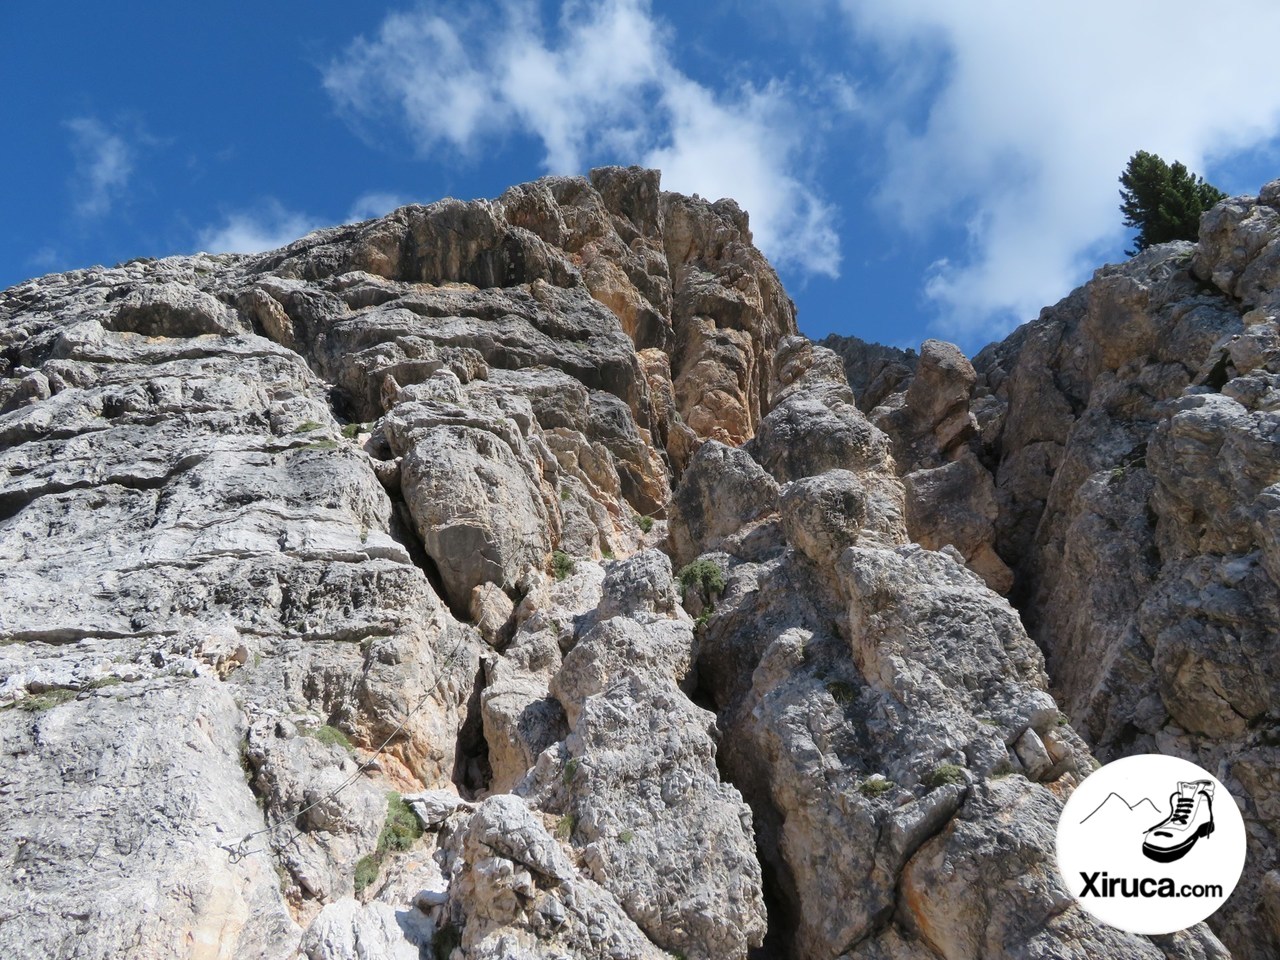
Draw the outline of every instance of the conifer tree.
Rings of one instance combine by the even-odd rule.
[[[1135,250],[1126,251],[1131,255],[1153,245],[1174,240],[1196,240],[1198,233],[1200,215],[1227,195],[1191,172],[1179,161],[1169,165],[1158,156],[1144,151],[1138,151],[1130,159],[1120,179],[1122,186],[1120,208],[1125,217],[1125,225],[1140,230],[1135,241]]]

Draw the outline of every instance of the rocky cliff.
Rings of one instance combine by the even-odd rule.
[[[1276,480],[1280,184],[1209,214],[1200,244],[1160,247],[1098,278],[974,361],[933,340],[914,355],[836,343],[837,353],[796,336],[795,311],[736,205],[662,193],[656,172],[609,168],[515,187],[497,200],[404,207],[384,219],[318,232],[269,255],[170,258],[45,277],[0,293],[0,946],[11,956],[783,958],[1260,958],[1274,955],[1280,923],[1275,801]],[[1239,893],[1209,928],[1149,940],[1104,927],[1074,907],[1054,868],[1054,827],[1065,796],[1102,759],[1153,748],[1183,754],[1216,769],[1245,805],[1253,849]]]
[[[946,344],[927,340],[916,363],[854,340],[837,342],[852,376],[888,368],[892,384],[870,400],[869,418],[893,436],[913,515],[912,536],[925,544],[950,541],[992,582],[978,556],[990,547],[1012,572],[994,585],[1008,594],[1044,655],[1053,694],[1101,761],[1149,751],[1183,756],[1216,773],[1242,805],[1250,842],[1244,879],[1214,922],[1237,958],[1280,956],[1280,749],[1280,554],[1280,326],[1280,180],[1258,195],[1226,200],[1204,216],[1198,242],[1165,244],[1098,272],[1090,282],[967,364]],[[950,397],[952,422],[967,421],[963,437],[938,469],[917,454],[919,432],[909,424],[922,408],[919,378],[939,372],[929,395]]]

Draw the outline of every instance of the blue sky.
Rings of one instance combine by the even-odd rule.
[[[0,120],[7,135],[0,157],[0,287],[49,271],[206,249],[250,252],[286,242],[316,227],[384,213],[400,203],[498,195],[506,186],[545,174],[582,172],[604,162],[660,166],[667,189],[737,198],[751,214],[756,238],[781,271],[807,334],[849,333],[906,347],[937,335],[973,351],[1065,294],[1101,263],[1121,259],[1129,238],[1120,224],[1116,177],[1137,148],[1180,159],[1230,193],[1251,193],[1280,174],[1280,88],[1270,58],[1247,48],[1247,37],[1280,37],[1280,5],[1271,0],[1223,0],[1210,9],[1188,0],[1081,1],[1056,9],[1014,0],[789,0],[684,4],[641,0],[353,3],[318,0],[190,5],[136,0],[127,4],[11,2],[0,7]]]

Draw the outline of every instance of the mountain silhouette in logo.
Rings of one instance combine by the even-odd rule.
[[[1105,820],[1112,821],[1119,819],[1128,820],[1132,818],[1140,818],[1145,820],[1149,817],[1155,818],[1151,822],[1159,819],[1161,815],[1158,807],[1148,798],[1143,798],[1131,804],[1118,793],[1111,792],[1102,803],[1083,819],[1079,823],[1084,824],[1097,816],[1097,823]]]

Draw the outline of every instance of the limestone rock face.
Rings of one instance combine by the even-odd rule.
[[[1018,613],[966,566],[955,548],[933,551],[905,542],[904,498],[887,438],[853,406],[835,355],[784,340],[775,359],[775,403],[748,449],[782,480],[780,532],[772,550],[744,550],[739,544],[711,540],[701,560],[722,566],[726,583],[709,612],[698,649],[697,674],[724,731],[721,766],[752,807],[762,867],[774,887],[770,934],[776,950],[802,957],[1022,956],[1028,942],[1047,956],[1178,955],[1175,949],[1110,931],[1077,911],[1067,923],[1053,921],[1069,898],[1050,852],[1061,798],[1096,765],[1078,734],[1061,723],[1040,653],[1023,628]],[[993,792],[1034,812],[1023,858],[988,854],[991,877],[1006,885],[995,910],[986,907],[987,878],[922,873],[942,838],[970,828],[963,850],[993,850],[1005,844],[1003,818],[980,813]],[[929,904],[947,901],[926,892],[955,882],[977,900],[971,908],[935,918]],[[676,501],[701,482],[693,465],[676,491]],[[836,910],[829,905],[831,890],[858,890]],[[804,431],[804,446],[781,440],[790,431]],[[1194,936],[1216,943],[1201,927]]]
[[[606,168],[514,187],[495,200],[414,205],[253,257],[195,255],[42,277],[0,293],[0,952],[3,956],[597,958],[897,960],[1131,957],[1263,960],[1280,946],[1275,636],[1280,632],[1280,300],[1280,184],[1207,213],[1200,242],[1152,249],[1093,281],[972,361],[939,340],[909,351],[797,336],[794,310],[735,203],[664,194],[656,171]],[[1098,761],[1144,749],[1178,753],[1215,769],[1242,803],[1252,846],[1239,893],[1208,926],[1156,940],[1117,933],[1074,909],[1053,864],[1054,825],[1065,798]]]
[[[1018,573],[1015,595],[1045,655],[1065,710],[1104,760],[1139,751],[1183,755],[1218,773],[1240,802],[1250,831],[1249,861],[1239,890],[1214,921],[1236,957],[1261,958],[1280,950],[1280,927],[1249,921],[1267,872],[1276,868],[1280,825],[1271,797],[1277,783],[1262,771],[1280,760],[1266,733],[1279,693],[1273,639],[1280,628],[1276,565],[1269,558],[1273,484],[1280,478],[1271,389],[1280,365],[1277,331],[1280,229],[1273,188],[1259,199],[1231,198],[1204,216],[1200,241],[1155,247],[1121,266],[1105,268],[1088,284],[976,360],[992,404],[1003,408],[982,441],[1000,452],[994,470],[1000,511],[997,546]]]
[[[567,955],[595,960],[658,960],[669,955],[653,945],[623,911],[617,900],[592,879],[581,875],[538,815],[514,795],[492,795],[467,819],[451,827],[443,851],[448,877],[448,895],[443,907],[443,937],[437,935],[436,944],[457,944],[448,955],[470,958],[549,958]]]
[[[678,564],[687,564],[704,551],[721,548],[729,540],[740,540],[743,533],[775,512],[779,485],[743,449],[728,447],[714,440],[704,443],[690,463],[676,496],[672,501],[669,531],[672,554]]]
[[[891,439],[897,470],[905,489],[905,522],[911,539],[933,549],[953,546],[992,589],[1006,595],[1013,586],[1013,574],[996,549],[996,522],[999,515],[995,484],[978,438],[980,406],[974,400],[977,375],[970,361],[953,345],[936,340],[925,340],[918,355],[899,352],[852,338],[829,337],[825,342],[840,355],[846,373],[866,384],[857,401],[870,420]]]
[[[750,811],[735,788],[722,782],[716,765],[715,716],[691,703],[695,638],[691,619],[678,604],[669,561],[655,550],[611,564],[596,622],[571,648],[550,688],[567,713],[570,734],[558,749],[545,752],[520,790],[542,809],[561,815],[566,837],[580,853],[594,879],[616,896],[629,917],[660,947],[693,958],[741,956],[762,942],[766,928],[760,867],[756,858]]]
[[[855,336],[843,336],[832,334],[817,344],[833,351],[841,358],[849,384],[855,395],[859,408],[868,413],[913,374],[919,358],[915,350],[903,350],[865,341]]]
[[[17,752],[0,806],[11,861],[0,886],[6,954],[79,939],[84,956],[154,955],[334,957],[405,950],[394,913],[403,851],[387,846],[396,790],[446,789],[466,795],[511,789],[571,728],[549,686],[587,617],[606,646],[618,622],[674,640],[684,675],[653,693],[686,704],[687,759],[711,810],[721,803],[736,859],[689,882],[742,888],[738,941],[706,941],[729,957],[763,934],[759,876],[749,828],[713,764],[712,722],[680,690],[692,691],[692,626],[676,601],[668,562],[609,593],[613,603],[643,581],[664,594],[662,624],[639,624],[603,609],[594,559],[634,552],[667,509],[673,478],[711,434],[738,443],[750,436],[767,401],[767,361],[779,337],[795,332],[794,310],[735,207],[663,195],[656,172],[615,169],[517,187],[498,200],[407,207],[383,219],[319,232],[273,254],[142,261],[43,278],[0,293],[0,734]],[[554,551],[580,568],[563,583],[550,579]],[[665,900],[645,924],[661,936]],[[630,927],[641,956],[658,950]],[[732,426],[710,428],[719,411],[732,411]],[[647,655],[651,633],[632,638]]]
[[[1096,273],[1092,281],[976,357],[971,367],[948,346],[928,340],[916,358],[851,339],[828,339],[861,389],[861,406],[889,437],[907,496],[905,516],[911,539],[931,548],[953,546],[988,585],[1010,597],[1045,655],[1051,687],[1074,726],[1104,761],[1137,752],[1172,752],[1216,771],[1241,802],[1251,836],[1248,865],[1238,893],[1212,921],[1237,957],[1263,958],[1280,950],[1280,927],[1247,919],[1264,894],[1280,850],[1273,767],[1278,760],[1269,733],[1279,693],[1273,639],[1280,627],[1272,515],[1280,466],[1274,421],[1279,360],[1280,188],[1273,182],[1256,197],[1229,198],[1203,217],[1199,242],[1166,244]]]

